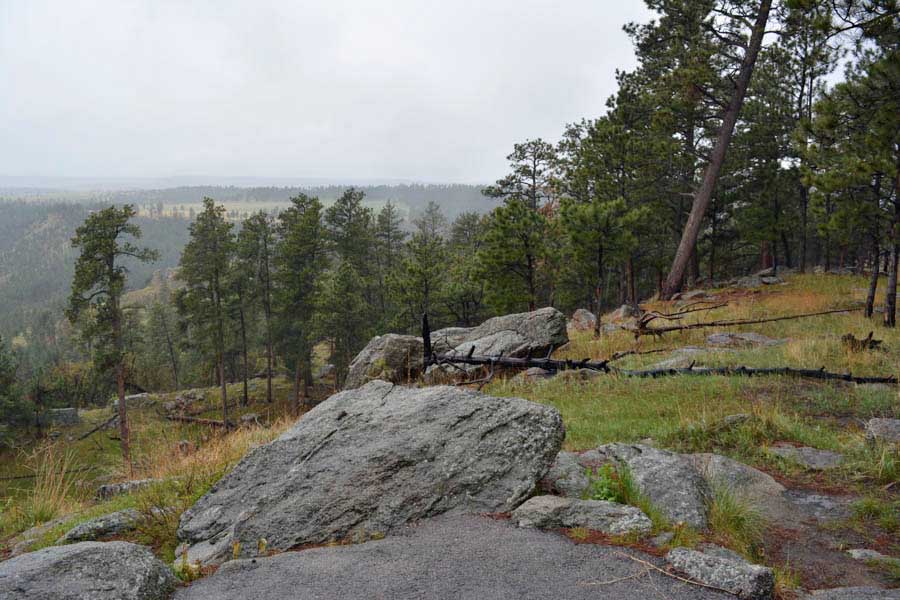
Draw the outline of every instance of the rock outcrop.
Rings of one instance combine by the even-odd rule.
[[[778,501],[785,488],[767,474],[737,461],[716,454],[678,454],[643,444],[630,444],[612,443],[578,454],[561,451],[541,483],[543,489],[572,498],[580,498],[587,492],[590,483],[587,470],[595,471],[604,464],[611,463],[627,468],[642,494],[672,522],[682,522],[700,529],[706,528],[708,503],[716,486],[723,486],[743,499],[765,505]]]
[[[608,598],[618,600],[735,600],[730,594],[683,583],[637,563],[627,554],[659,564],[656,558],[636,551],[598,544],[574,544],[564,537],[528,528],[518,528],[505,521],[469,515],[436,518],[398,530],[396,535],[363,544],[315,548],[297,552],[286,552],[267,558],[231,561],[220,567],[216,573],[177,590],[173,600],[237,600],[298,598],[322,600],[372,599],[411,600],[481,599],[498,600],[597,600]]]
[[[301,545],[348,538],[363,539],[387,533],[407,522],[448,512],[510,512],[528,497],[555,458],[564,437],[562,419],[556,409],[515,398],[496,398],[456,387],[407,388],[376,380],[354,390],[336,394],[310,411],[276,441],[255,449],[182,516],[177,536],[185,543],[190,563],[217,564],[231,557],[234,543],[240,543],[240,556],[253,556],[262,537],[272,550],[287,550]]]
[[[416,378],[422,371],[424,347],[422,338],[408,335],[386,334],[372,339],[353,360],[350,365],[344,388],[350,389],[359,387],[370,381],[378,379],[398,383],[402,383]]]
[[[91,541],[110,536],[117,535],[133,530],[140,519],[141,515],[136,509],[126,509],[95,518],[75,526],[63,535],[56,543],[65,544],[84,541]]]
[[[431,333],[432,349],[438,353],[467,355],[471,351],[477,355],[517,357],[546,355],[551,349],[559,347],[568,342],[565,316],[554,308],[546,308],[531,312],[511,314],[492,318],[475,327],[468,328],[454,327],[437,330]],[[414,379],[420,374],[423,366],[424,343],[420,337],[393,334],[374,337],[351,363],[343,389],[355,388],[375,379],[401,383]],[[433,384],[453,379],[458,373],[476,371],[478,367],[461,365],[459,370],[430,366],[428,381]]]
[[[521,527],[533,527],[545,529],[558,528],[584,528],[612,535],[622,535],[632,533],[645,534],[651,531],[652,523],[648,516],[636,507],[600,500],[584,500],[548,495],[533,497],[513,511],[512,518]]]
[[[50,547],[13,558],[0,564],[0,598],[14,600],[166,600],[175,589],[176,581],[170,569],[156,558],[148,548],[125,542],[82,542],[77,544]]]
[[[509,357],[544,356],[549,350],[558,348],[568,342],[565,316],[556,309],[548,307],[531,312],[511,314],[492,318],[473,328],[448,328],[435,331],[431,335],[434,351],[442,353],[467,355],[473,347],[474,354],[489,356],[503,355]]]

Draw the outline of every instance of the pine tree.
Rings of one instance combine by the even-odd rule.
[[[513,312],[518,309],[535,310],[540,301],[540,271],[547,257],[547,233],[549,229],[547,218],[530,207],[527,200],[512,197],[507,199],[505,205],[494,209],[488,220],[483,245],[477,255],[480,277],[486,284],[487,301],[499,312]]]
[[[226,220],[226,209],[222,206],[217,206],[212,198],[204,198],[204,207],[190,226],[190,239],[183,251],[177,277],[185,283],[185,287],[178,292],[176,301],[179,311],[202,351],[209,356],[214,357],[221,393],[223,423],[228,424],[227,381],[225,375],[225,365],[227,306],[229,300],[228,277],[234,253],[235,243],[232,224]]]
[[[306,389],[312,384],[312,350],[315,339],[313,328],[322,278],[329,264],[322,220],[322,206],[319,199],[301,194],[291,199],[291,206],[279,214],[277,228],[279,239],[275,249],[274,303],[277,322],[277,339],[282,353],[294,369],[294,400],[298,410],[300,405],[301,379]],[[342,240],[349,248],[351,240]],[[322,310],[333,310],[325,304]],[[309,396],[304,388],[304,396]]]
[[[72,242],[73,247],[80,248],[81,252],[76,264],[67,314],[70,322],[84,324],[84,336],[93,341],[95,360],[101,367],[114,369],[117,383],[119,425],[123,458],[130,471],[134,471],[130,453],[130,440],[125,397],[125,346],[126,326],[122,303],[128,271],[122,262],[129,259],[144,262],[156,260],[158,252],[139,247],[122,237],[140,238],[141,231],[131,220],[136,213],[130,204],[119,207],[112,206],[92,214],[77,230]]]
[[[317,297],[318,307],[317,331],[323,336],[331,340],[333,348],[332,359],[335,369],[336,381],[341,381],[346,377],[350,362],[370,337],[371,325],[367,319],[366,301],[361,292],[363,284],[353,265],[345,260],[329,273],[322,286],[322,293]]]
[[[275,224],[267,213],[260,211],[245,220],[238,238],[238,257],[249,276],[248,281],[250,300],[261,307],[264,320],[264,332],[266,352],[266,398],[269,403],[273,402],[272,377],[274,355],[273,344],[273,280],[276,239]]]
[[[522,201],[532,210],[536,211],[551,199],[553,184],[553,169],[556,156],[553,146],[541,139],[537,139],[514,145],[514,151],[506,157],[510,163],[511,173],[505,177],[497,181],[495,185],[488,187],[482,192],[487,196],[499,199],[516,199]]]
[[[378,288],[378,303],[380,329],[390,326],[396,312],[394,300],[389,289],[389,281],[394,275],[396,268],[399,263],[404,243],[408,235],[402,228],[402,219],[396,206],[389,200],[377,215],[374,232],[375,243],[374,258],[376,265]]]
[[[485,284],[478,276],[477,254],[483,243],[485,226],[483,216],[473,212],[466,212],[459,215],[451,225],[450,238],[447,246],[448,266],[446,273],[443,300],[446,310],[453,318],[456,326],[472,326],[481,322],[484,316]]]

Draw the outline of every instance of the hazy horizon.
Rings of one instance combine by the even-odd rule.
[[[633,50],[621,27],[628,21],[647,21],[652,17],[641,2],[608,5],[580,0],[560,6],[545,1],[441,2],[402,1],[385,7],[347,0],[335,2],[153,2],[145,0],[62,3],[45,0],[10,0],[0,5],[0,86],[7,91],[0,98],[0,176],[10,179],[166,180],[183,178],[208,182],[230,179],[360,182],[487,183],[503,175],[512,145],[528,138],[558,139],[566,123],[602,115],[607,97],[616,90],[615,69],[634,67]]]

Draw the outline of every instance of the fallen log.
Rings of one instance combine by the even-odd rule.
[[[640,321],[637,328],[630,329],[636,338],[647,335],[661,336],[666,333],[712,327],[718,328],[767,323],[804,318],[862,310],[865,307],[849,307],[822,311],[757,319],[739,319],[712,321],[689,324],[654,327],[642,327]]]
[[[99,424],[87,432],[78,437],[77,441],[83,440],[100,430],[105,428],[110,425],[118,419],[118,413],[105,421]]]
[[[234,424],[230,422],[226,423],[222,421],[211,419],[187,416],[185,415],[170,414],[165,416],[166,419],[173,421],[198,424],[216,427],[234,428]]]
[[[652,378],[680,375],[715,375],[726,376],[730,375],[749,376],[787,376],[823,380],[836,380],[862,384],[891,384],[896,385],[900,382],[896,376],[855,376],[850,373],[838,373],[825,371],[824,368],[818,370],[787,367],[754,368],[741,366],[733,367],[695,367],[691,366],[684,368],[654,369],[646,370],[634,370],[612,369],[615,374],[629,377]]]

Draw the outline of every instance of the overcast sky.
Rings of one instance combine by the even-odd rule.
[[[634,67],[632,47],[621,29],[624,22],[651,18],[640,0],[395,0],[389,1],[311,0],[0,0],[0,176],[159,177],[184,175],[377,179],[392,178],[434,182],[486,182],[502,176],[512,143],[534,137],[557,138],[566,123],[603,113],[605,99],[615,90],[615,69]]]

